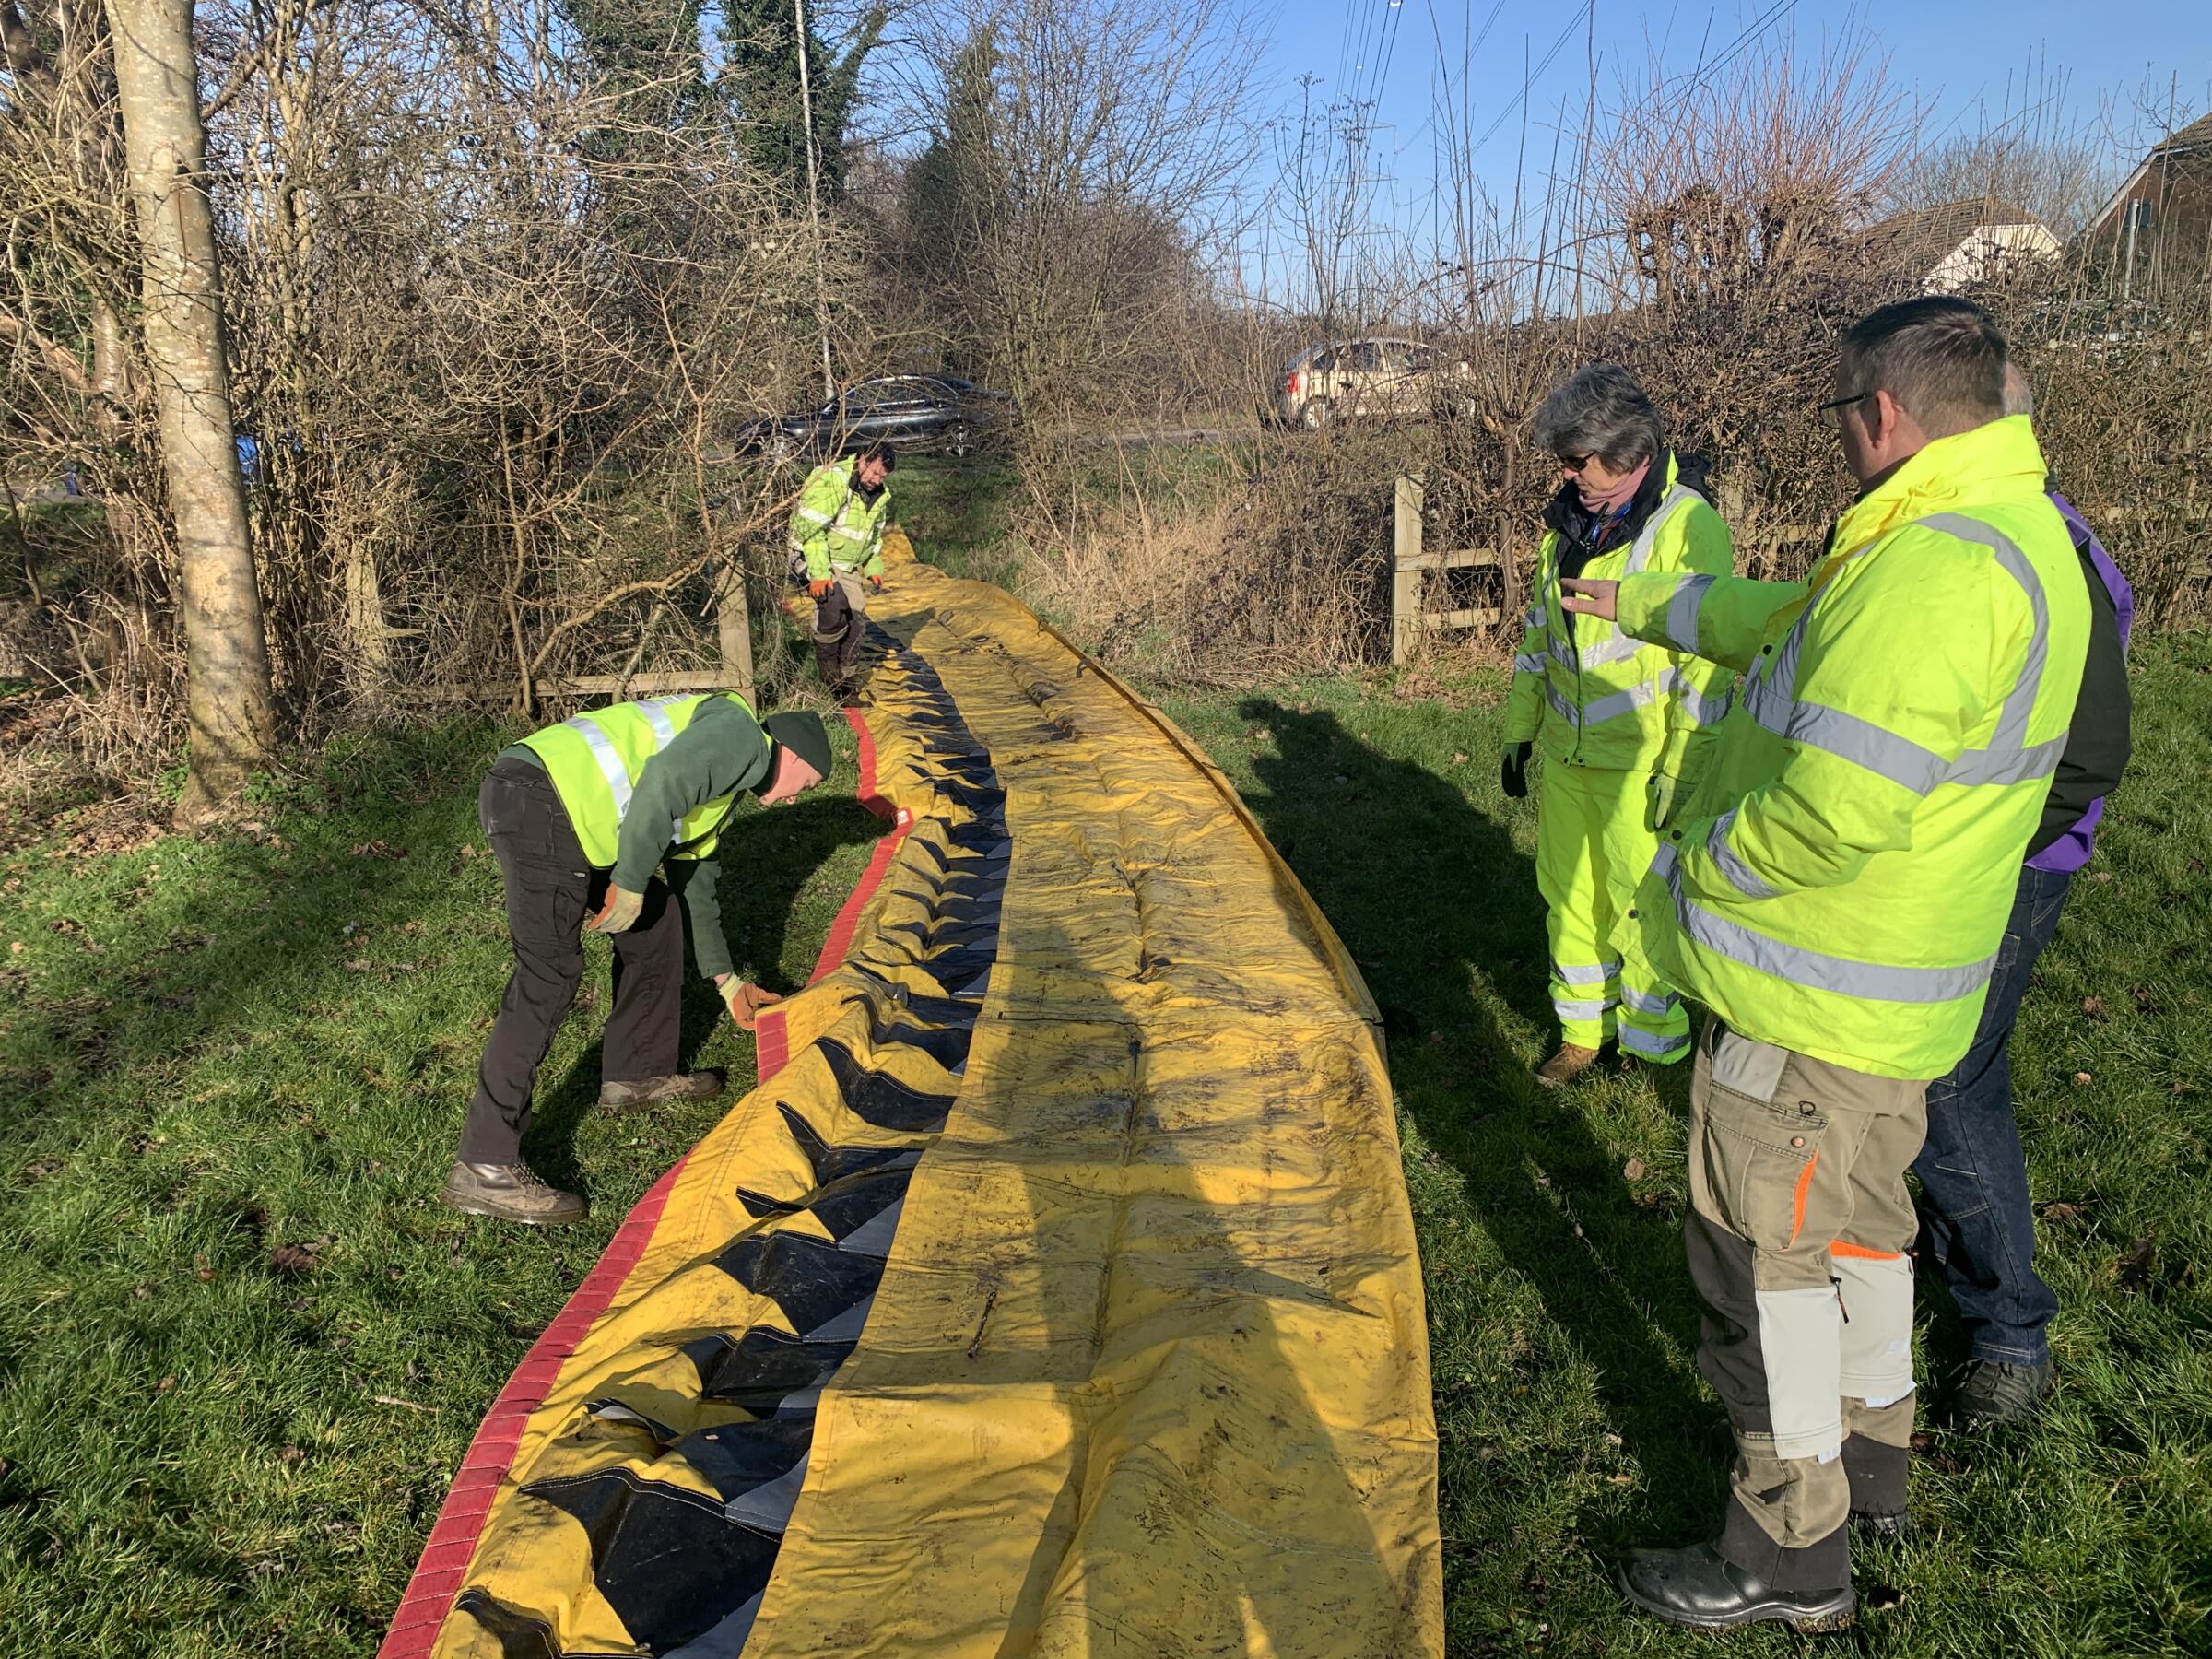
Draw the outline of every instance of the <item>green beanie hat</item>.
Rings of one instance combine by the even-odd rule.
[[[804,710],[774,713],[761,722],[762,729],[774,743],[788,748],[827,781],[833,775],[834,759],[827,729],[819,713]]]

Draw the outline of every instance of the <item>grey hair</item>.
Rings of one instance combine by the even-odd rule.
[[[2007,360],[2002,397],[2002,409],[2004,417],[2033,416],[2035,406],[2034,394],[2031,388],[2017,365]]]
[[[1628,472],[1658,455],[1665,438],[1656,407],[1630,373],[1618,364],[1602,361],[1584,366],[1552,392],[1538,409],[1534,423],[1535,443],[1556,455],[1598,454],[1614,472]]]
[[[2001,418],[2005,411],[2004,383],[2008,354],[2004,337],[1982,309],[1957,297],[1929,296],[1884,306],[1845,329],[1839,341],[1840,385],[1857,395],[1886,390],[1931,439],[1964,432]]]

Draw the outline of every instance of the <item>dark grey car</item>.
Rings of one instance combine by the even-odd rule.
[[[863,444],[881,442],[904,453],[938,453],[959,457],[1007,439],[1019,418],[1015,398],[950,375],[890,376],[859,382],[814,410],[755,420],[739,431],[739,448],[778,459],[841,453]]]

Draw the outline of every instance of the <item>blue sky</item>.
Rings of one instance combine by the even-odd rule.
[[[2130,164],[2141,135],[2133,96],[2151,78],[2162,91],[2175,74],[2185,112],[2212,109],[2212,5],[2206,0],[2077,0],[2064,6],[1973,0],[1677,0],[1674,5],[1572,0],[1263,0],[1256,18],[1270,37],[1263,64],[1272,102],[1296,108],[1300,75],[1318,76],[1314,100],[1371,96],[1377,106],[1376,170],[1395,181],[1376,190],[1395,194],[1401,221],[1428,193],[1436,170],[1430,118],[1440,80],[1439,36],[1455,74],[1465,40],[1489,26],[1467,79],[1478,133],[1498,124],[1476,161],[1492,188],[1511,191],[1524,64],[1559,53],[1535,82],[1530,103],[1531,151],[1541,161],[1537,135],[1557,123],[1562,99],[1579,107],[1588,89],[1592,49],[1601,100],[1657,47],[1670,69],[1688,69],[1726,51],[1752,29],[1764,41],[1792,38],[1808,51],[1852,21],[1888,56],[1890,79],[1929,107],[1931,133],[1994,128],[2037,89],[2063,82],[2071,118],[2095,120],[2101,97],[2116,100]]]

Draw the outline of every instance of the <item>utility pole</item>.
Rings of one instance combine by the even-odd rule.
[[[823,394],[826,402],[836,398],[837,389],[831,359],[820,217],[818,171],[812,112],[805,0],[794,0],[806,166],[814,276],[816,320],[822,361]]]

